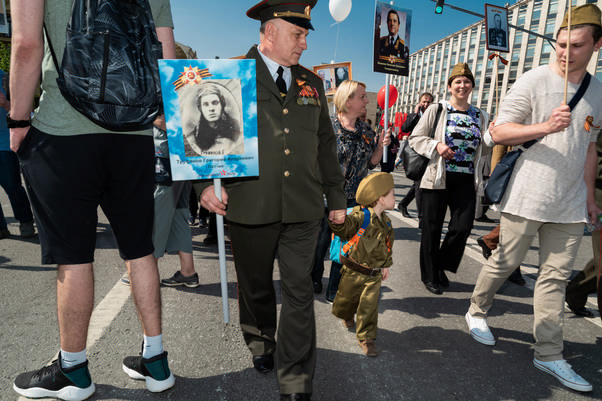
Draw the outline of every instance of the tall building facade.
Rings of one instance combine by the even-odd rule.
[[[522,73],[535,67],[555,61],[554,42],[513,28],[509,28],[509,53],[499,53],[509,63],[505,66],[498,58],[488,59],[493,52],[486,49],[485,22],[481,20],[410,55],[409,77],[393,77],[393,84],[398,88],[400,95],[392,110],[396,112],[412,112],[422,92],[431,92],[437,100],[450,98],[447,88],[447,79],[453,65],[459,62],[466,62],[475,76],[475,87],[472,94],[471,103],[495,116],[499,101],[515,81]],[[509,24],[552,38],[562,22],[569,0],[521,0],[508,7],[508,18]],[[588,71],[602,81],[602,50],[589,62]],[[573,0],[573,6],[593,3],[602,8],[602,0]]]

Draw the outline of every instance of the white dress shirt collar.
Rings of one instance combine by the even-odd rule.
[[[258,48],[259,53],[267,67],[273,80],[275,81],[278,75],[277,70],[281,65],[272,60],[262,53]],[[292,78],[291,68],[289,67],[282,66],[283,70],[283,78],[286,84],[288,90],[290,89]]]

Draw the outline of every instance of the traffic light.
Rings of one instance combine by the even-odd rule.
[[[444,4],[444,0],[437,0],[436,2],[435,13],[438,14],[442,14]]]

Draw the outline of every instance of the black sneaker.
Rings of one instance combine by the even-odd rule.
[[[175,382],[175,378],[168,367],[167,352],[163,353],[149,359],[146,359],[141,356],[129,356],[124,359],[122,367],[124,372],[131,378],[137,380],[146,380],[147,389],[152,392],[162,392],[174,386]]]
[[[173,287],[174,286],[180,286],[184,285],[191,288],[197,287],[200,285],[198,275],[199,274],[195,273],[191,276],[184,276],[181,271],[177,271],[171,278],[161,280],[161,284],[167,286]]]
[[[57,398],[62,400],[75,401],[83,400],[91,396],[95,390],[95,386],[91,379],[88,369],[88,361],[69,368],[60,368],[60,355],[59,353],[59,359],[55,360],[48,366],[43,367],[39,370],[20,374],[14,381],[13,388],[16,392],[25,397],[32,398],[37,398],[48,397]]]

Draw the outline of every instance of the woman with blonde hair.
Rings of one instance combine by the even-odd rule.
[[[337,142],[337,151],[339,162],[345,178],[344,191],[347,198],[347,207],[352,207],[356,205],[355,195],[360,181],[368,175],[368,170],[374,169],[379,163],[383,153],[383,146],[390,143],[389,135],[385,135],[378,138],[375,132],[365,122],[361,121],[360,116],[365,115],[368,102],[366,94],[366,87],[364,83],[351,80],[345,80],[339,85],[334,96],[336,115],[331,118]],[[332,302],[336,294],[342,265],[332,262],[328,287],[325,296],[327,301]],[[322,269],[313,271],[312,275],[316,292],[321,284],[323,269],[323,263],[320,259],[314,266],[321,265]]]

